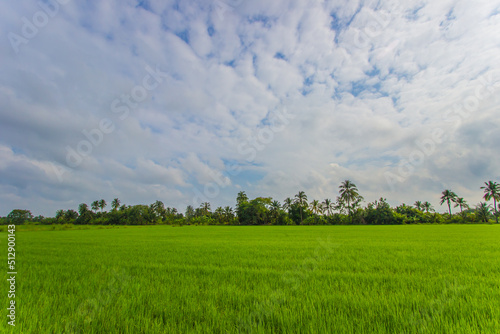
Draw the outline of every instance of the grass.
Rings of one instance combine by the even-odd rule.
[[[341,226],[179,227],[161,226],[55,231],[22,231],[17,234],[16,328],[12,331],[6,321],[7,285],[0,296],[4,319],[0,324],[0,332],[33,333],[500,333],[500,225],[441,225],[437,226]],[[3,255],[6,259],[6,233],[1,233]]]

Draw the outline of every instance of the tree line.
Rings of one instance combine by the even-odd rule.
[[[490,181],[480,188],[484,190],[483,201],[471,208],[464,199],[449,189],[442,191],[440,205],[446,205],[448,212],[444,214],[436,212],[429,201],[417,201],[412,205],[402,204],[396,207],[391,207],[384,198],[368,203],[365,207],[361,206],[363,199],[354,183],[346,179],[339,185],[339,194],[334,202],[330,199],[309,201],[305,191],[300,191],[293,197],[286,198],[282,203],[269,197],[258,197],[250,200],[244,191],[238,192],[235,209],[229,206],[219,207],[212,211],[210,203],[205,201],[198,208],[188,205],[184,213],[178,212],[176,208],[167,207],[159,200],[149,205],[124,205],[117,197],[110,203],[111,210],[106,211],[107,203],[104,199],[93,201],[89,207],[85,202],[79,205],[78,210],[58,210],[54,217],[33,216],[29,210],[16,209],[0,219],[1,224],[13,223],[18,224],[30,223],[41,224],[81,224],[104,225],[144,225],[159,224],[182,225],[363,225],[432,224],[457,223],[486,223],[496,221],[498,224],[500,193],[500,187],[498,183]],[[460,212],[452,214],[451,206],[459,207]],[[493,200],[493,207],[486,202]]]

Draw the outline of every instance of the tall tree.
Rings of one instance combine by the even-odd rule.
[[[70,209],[65,212],[64,213],[64,219],[66,222],[70,222],[76,220],[78,217],[78,213],[74,210]]]
[[[201,208],[204,215],[207,216],[208,216],[210,212],[211,214],[211,206],[209,202],[203,202],[200,207]]]
[[[189,222],[195,215],[195,211],[192,205],[188,205],[186,208],[185,215],[186,218]]]
[[[498,183],[491,181],[487,181],[489,182],[485,182],[485,186],[481,187],[481,189],[484,189],[484,194],[483,198],[487,201],[488,201],[493,198],[494,204],[494,206],[493,204],[496,221],[497,225],[498,224],[498,220],[497,201],[500,201],[500,188]]]
[[[56,211],[56,215],[55,216],[56,220],[61,221],[64,219],[65,211],[61,209]]]
[[[469,209],[469,207],[467,203],[464,199],[465,198],[459,197],[461,198],[457,198],[455,202],[455,207],[460,207],[460,211],[463,216],[463,209]]]
[[[92,201],[91,207],[95,214],[96,212],[97,214],[97,210],[99,209],[99,203],[101,203],[97,200],[96,199],[93,203]]]
[[[322,213],[322,207],[318,200],[313,200],[310,204],[310,208],[312,212],[318,215]]]
[[[450,190],[444,190],[442,193],[440,204],[442,205],[446,201],[449,209],[449,214],[451,218],[452,213],[451,212],[451,202],[455,202],[457,197],[457,195],[453,192]]]
[[[322,203],[323,208],[323,212],[325,212],[327,216],[330,216],[332,213],[334,206],[331,200],[329,199],[325,199]]]
[[[113,199],[112,204],[111,202],[112,211],[117,211],[117,210],[120,206],[121,203],[119,199],[118,198],[114,198],[116,199]]]
[[[90,222],[92,214],[92,211],[90,211],[88,205],[85,203],[81,203],[78,208],[79,218],[78,220],[80,224],[86,224]]]
[[[88,205],[85,203],[81,203],[79,206],[78,211],[80,216],[82,216],[86,215],[89,210],[88,209]]]
[[[237,206],[238,207],[243,204],[248,202],[248,197],[244,191],[240,191],[237,195],[237,200],[236,198]]]
[[[291,198],[289,197],[284,200],[283,209],[286,210],[288,211],[286,212],[290,212],[290,210],[292,206],[293,202]]]
[[[339,203],[345,203],[347,207],[349,216],[351,216],[351,212],[354,207],[362,200],[362,196],[359,195],[356,185],[349,180],[344,180],[339,187],[340,199]]]
[[[476,207],[476,212],[479,217],[483,222],[487,223],[490,213],[490,205],[486,204],[488,203],[480,202]]]
[[[275,200],[273,200],[270,205],[269,208],[269,212],[271,221],[271,225],[272,224],[276,225],[279,224],[279,219],[282,206],[281,205],[279,201]]]
[[[423,209],[424,207],[422,202],[420,201],[416,201],[414,205],[415,206],[417,210],[422,211],[423,211]]]
[[[226,220],[228,224],[233,222],[234,217],[234,213],[232,208],[230,206],[226,206],[224,209],[224,213],[225,219]]]
[[[430,212],[434,211],[434,210],[431,203],[427,201],[426,200],[423,204],[423,208],[427,213]]]
[[[98,205],[101,211],[102,214],[104,208],[105,208],[107,204],[105,200],[104,199],[100,199],[102,200],[99,200],[99,204]]]
[[[163,202],[159,200],[156,200],[155,203],[151,204],[150,207],[151,210],[155,218],[159,218],[163,221],[166,221],[167,217],[167,210]]]
[[[7,217],[8,221],[13,223],[16,224],[22,224],[26,221],[29,221],[33,219],[33,215],[30,210],[14,209],[9,213]]]
[[[219,224],[223,224],[222,223],[224,220],[224,209],[220,206],[216,208],[214,212],[215,218],[216,219],[217,219]]]
[[[238,219],[240,224],[245,225],[258,225],[269,224],[269,211],[268,207],[270,207],[272,202],[271,198],[266,198],[258,197],[246,203],[243,203],[238,209]]]
[[[303,208],[307,206],[307,196],[304,191],[299,191],[299,193],[295,195],[295,203],[299,206],[300,210],[301,220],[301,225],[303,221]]]

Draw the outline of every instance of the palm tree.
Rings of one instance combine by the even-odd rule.
[[[220,225],[224,217],[224,209],[221,207],[217,207],[215,211],[214,210],[215,215],[219,222]]]
[[[204,202],[202,203],[200,208],[201,208],[204,215],[208,215],[210,213],[211,209],[210,203],[208,202]]]
[[[224,209],[224,215],[227,222],[229,223],[233,220],[234,216],[234,214],[233,210],[230,206],[226,206]]]
[[[485,182],[485,186],[481,187],[481,189],[484,189],[484,194],[483,198],[487,201],[488,201],[492,198],[493,198],[494,204],[494,209],[496,221],[497,224],[498,222],[498,214],[496,201],[500,201],[500,186],[496,182],[490,181],[489,182]]]
[[[322,206],[320,204],[318,200],[313,200],[310,204],[311,211],[314,213],[319,215],[320,214],[324,211],[322,211]]]
[[[279,202],[280,201],[274,200],[275,201],[271,202],[270,209],[271,216],[273,217],[274,221],[274,223],[278,223],[278,219],[280,214],[281,206]]]
[[[298,191],[300,192],[296,195],[295,196],[295,203],[299,205],[301,217],[301,225],[303,221],[303,209],[306,205],[307,207],[307,197],[304,191]]]
[[[348,211],[350,217],[351,215],[351,207],[354,206],[354,203],[359,202],[362,198],[359,194],[356,185],[349,180],[346,180],[339,185],[340,201],[347,204],[347,207]]]
[[[480,202],[476,207],[476,211],[481,220],[486,223],[488,222],[488,218],[490,214],[490,205],[486,204],[488,203]]]
[[[65,211],[60,209],[61,210],[57,210],[56,213],[55,218],[58,220],[60,220],[64,219]]]
[[[162,220],[166,220],[167,216],[167,211],[165,207],[163,202],[159,200],[156,200],[155,203],[151,204],[150,207],[156,218],[161,218]]]
[[[327,215],[330,216],[332,211],[333,211],[334,206],[331,200],[329,199],[325,199],[322,204],[323,206],[323,211],[326,212]]]
[[[289,213],[293,203],[292,199],[288,197],[284,200],[283,209],[288,211]]]
[[[423,208],[424,208],[426,212],[430,212],[434,211],[434,210],[431,203],[427,201],[423,203]]]
[[[97,211],[99,208],[100,202],[98,200],[95,200],[93,203],[92,201],[91,208],[95,213],[97,213]]]
[[[105,200],[104,199],[100,199],[102,200],[99,200],[98,205],[101,210],[101,214],[102,213],[104,208],[105,208],[107,204]]]
[[[119,199],[117,198],[113,199],[113,200],[111,204],[113,212],[114,211],[118,211],[116,210],[120,207],[120,203],[121,203]]]
[[[441,205],[445,202],[447,202],[449,210],[450,218],[451,216],[451,207],[450,202],[455,202],[457,197],[457,195],[453,192],[450,190],[446,190],[442,192],[442,194],[440,204]]]
[[[189,205],[186,207],[185,216],[189,222],[195,215],[195,211],[192,205]]]
[[[416,209],[420,211],[424,211],[423,210],[424,207],[422,202],[420,201],[416,201],[414,205],[415,205]]]
[[[279,202],[280,201],[275,200],[271,202],[270,209],[273,211],[279,212],[280,208],[281,210],[281,206]]]
[[[459,197],[461,198],[457,198],[455,202],[455,207],[459,206],[460,207],[460,211],[463,216],[463,208],[468,209],[469,209],[469,207],[467,203],[464,199],[465,198]]]
[[[85,203],[81,203],[79,206],[79,207],[78,211],[80,216],[85,216],[87,214],[88,210],[88,205]]]
[[[240,191],[237,195],[237,200],[236,198],[237,203],[236,207],[238,208],[239,207],[243,204],[248,202],[248,197],[244,191]]]

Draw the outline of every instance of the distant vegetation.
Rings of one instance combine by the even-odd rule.
[[[204,202],[197,208],[188,205],[184,214],[179,212],[175,208],[165,207],[164,202],[158,201],[150,205],[136,205],[132,206],[123,204],[116,197],[111,203],[111,210],[105,211],[108,203],[103,199],[94,201],[90,207],[85,203],[79,205],[78,210],[58,210],[55,217],[33,216],[29,210],[14,209],[7,217],[0,218],[0,224],[64,224],[87,225],[149,225],[158,224],[181,225],[390,225],[413,224],[441,224],[458,223],[462,224],[498,222],[498,202],[500,198],[500,187],[498,183],[490,181],[483,186],[485,202],[481,202],[473,207],[451,190],[443,190],[440,204],[446,206],[447,214],[437,213],[429,202],[416,201],[413,205],[402,204],[396,207],[391,207],[384,198],[369,203],[364,207],[360,206],[363,199],[354,183],[346,179],[339,187],[339,194],[335,201],[330,199],[309,201],[305,192],[301,191],[292,198],[286,198],[282,203],[269,197],[248,198],[244,191],[237,194],[235,209],[229,206],[212,209],[210,203]],[[452,206],[461,210],[457,213],[452,214]],[[493,200],[493,206],[487,203]]]

